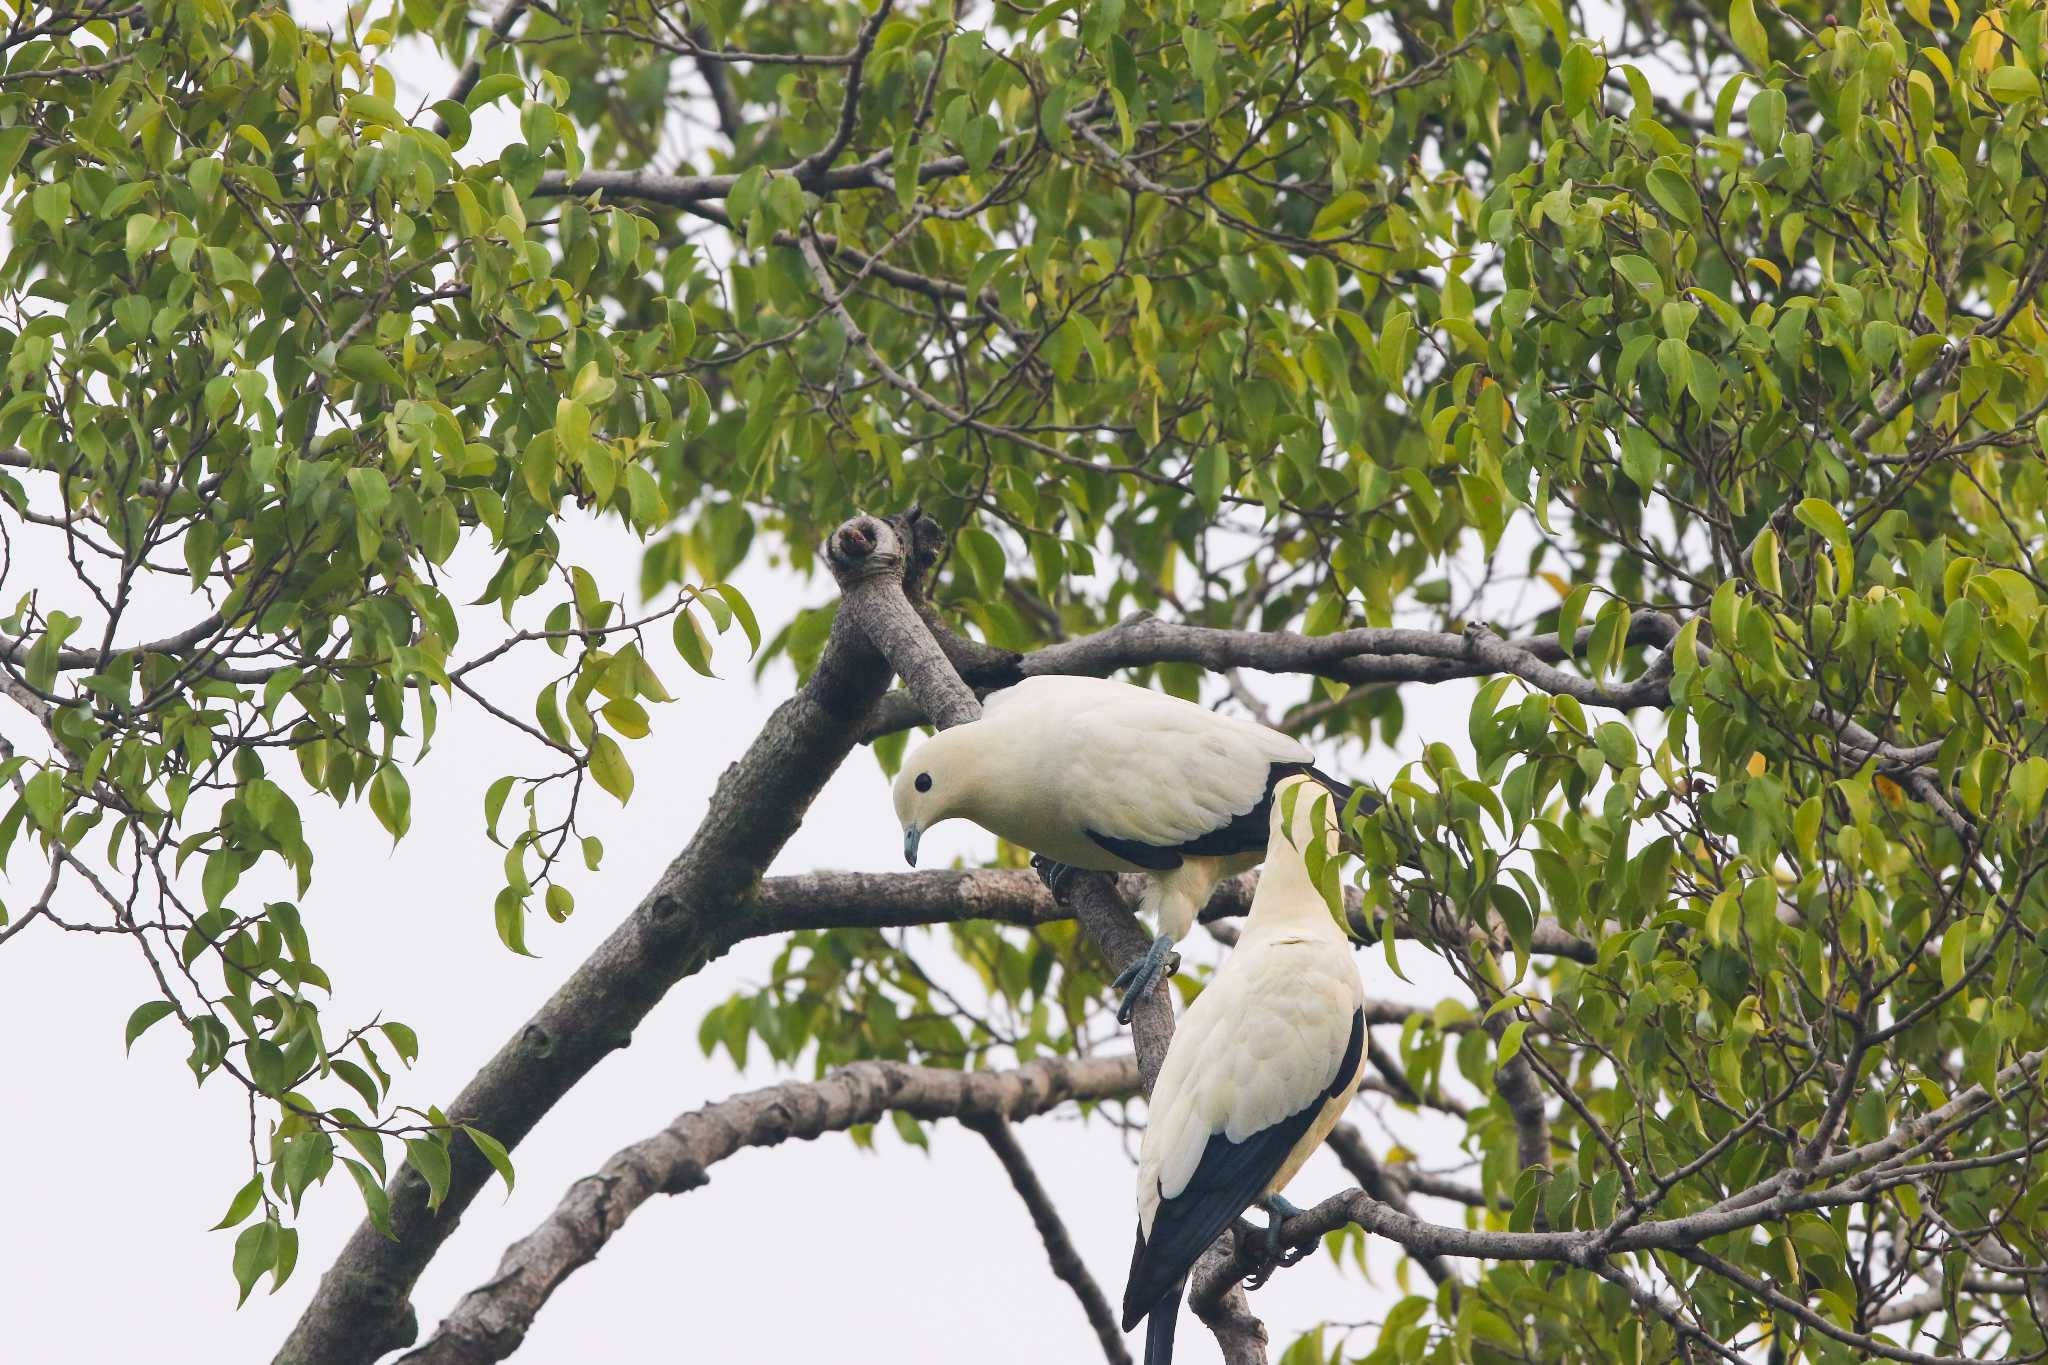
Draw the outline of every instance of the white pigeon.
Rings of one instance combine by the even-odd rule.
[[[1172,1039],[1152,1094],[1138,1165],[1138,1231],[1123,1307],[1124,1331],[1149,1315],[1145,1365],[1167,1365],[1187,1273],[1212,1241],[1255,1201],[1268,1210],[1274,1227],[1297,1210],[1279,1194],[1338,1121],[1360,1078],[1365,1048],[1364,991],[1352,949],[1310,876],[1301,851],[1317,836],[1335,850],[1331,802],[1304,778],[1288,778],[1274,807],[1268,857],[1237,947],[1186,1011]]]
[[[945,819],[964,817],[1011,842],[1068,867],[1147,876],[1140,910],[1154,917],[1159,933],[1146,956],[1117,978],[1127,989],[1118,1015],[1122,1021],[1166,965],[1173,944],[1185,936],[1219,880],[1254,866],[1265,854],[1274,785],[1289,775],[1310,775],[1345,802],[1352,789],[1314,768],[1309,747],[1270,728],[1128,683],[1089,677],[1037,676],[989,695],[981,719],[940,732],[908,755],[893,787],[894,805],[903,829],[905,859],[914,866],[922,833]]]

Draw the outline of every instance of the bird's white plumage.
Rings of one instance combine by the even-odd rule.
[[[1241,718],[1224,715],[1172,696],[1117,681],[1083,677],[1037,677],[990,695],[982,725],[1033,735],[1064,780],[1059,798],[1101,834],[1167,847],[1195,840],[1251,809],[1264,794],[1271,763],[1309,761],[1313,754],[1303,742]]]
[[[1364,1002],[1363,988],[1353,951],[1309,878],[1301,854],[1279,832],[1284,803],[1277,800],[1266,866],[1238,946],[1189,1008],[1177,1028],[1151,1096],[1149,1121],[1141,1147],[1138,1177],[1139,1228],[1149,1237],[1158,1207],[1186,1189],[1213,1135],[1240,1143],[1313,1105],[1320,1110],[1264,1192],[1277,1193],[1333,1127],[1354,1089],[1360,1067],[1340,1079],[1355,1016]],[[1316,787],[1294,778],[1302,789],[1294,816],[1299,824],[1318,808],[1327,822],[1328,803],[1315,801]]]
[[[1268,728],[1154,691],[1113,680],[1082,677],[1033,677],[989,696],[981,719],[942,733],[906,757],[895,798],[907,828],[961,815],[1019,845],[1068,865],[1099,871],[1145,873],[1150,879],[1143,909],[1159,916],[1161,928],[1175,938],[1183,936],[1218,879],[1255,864],[1259,855],[1184,856],[1182,866],[1168,870],[1148,868],[1105,847],[1093,834],[1167,850],[1198,840],[1254,809],[1264,797],[1273,763],[1308,763],[1314,755],[1304,743]],[[934,779],[927,793],[910,786],[922,772]]]

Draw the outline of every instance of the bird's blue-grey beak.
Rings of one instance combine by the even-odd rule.
[[[903,851],[906,863],[913,867],[917,866],[918,849],[922,831],[915,826],[905,827],[903,838]]]

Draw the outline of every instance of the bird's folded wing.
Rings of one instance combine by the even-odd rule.
[[[1305,745],[1263,727],[1211,713],[1171,698],[1140,694],[1081,710],[1065,720],[1063,740],[1071,755],[1063,785],[1066,801],[1091,832],[1101,837],[1176,852],[1224,829],[1256,808],[1268,793],[1274,763],[1306,763],[1311,756]],[[1252,847],[1264,846],[1263,829]]]
[[[1300,1039],[1299,1049],[1256,1072],[1243,1065],[1277,1036],[1266,1030],[1259,1036],[1234,1035],[1215,1040],[1230,1056],[1208,1055],[1223,1064],[1210,1085],[1197,1078],[1187,1105],[1174,1104],[1175,1114],[1155,1113],[1152,1123],[1166,1125],[1170,1149],[1160,1174],[1161,1197],[1148,1237],[1141,1236],[1135,1249],[1123,1307],[1126,1330],[1183,1276],[1212,1241],[1262,1193],[1313,1124],[1325,1104],[1342,1093],[1357,1074],[1364,1047],[1364,1014],[1355,1005],[1347,1018],[1339,1013],[1331,1021],[1347,1027],[1340,1050],[1327,1047],[1319,1036]],[[1235,1097],[1222,1115],[1215,1112],[1218,1099]]]

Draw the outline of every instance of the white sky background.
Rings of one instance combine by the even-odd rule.
[[[41,925],[0,949],[0,1322],[9,1360],[44,1362],[264,1360],[277,1348],[363,1208],[343,1172],[308,1196],[297,1274],[273,1297],[265,1280],[239,1313],[229,1264],[233,1232],[208,1232],[248,1173],[243,1092],[223,1075],[194,1090],[180,1032],[161,1025],[123,1059],[121,1023],[154,988],[135,950],[116,938],[64,934]],[[873,1155],[840,1136],[743,1154],[714,1168],[708,1188],[650,1204],[542,1310],[519,1360],[799,1359],[1027,1362],[1100,1356],[1076,1301],[1053,1276],[1024,1209],[978,1137],[940,1125],[928,1158],[881,1129]],[[656,709],[653,735],[626,747],[638,784],[627,808],[592,790],[581,819],[608,849],[601,873],[573,876],[578,911],[566,925],[530,919],[531,960],[504,951],[491,926],[501,853],[482,836],[483,787],[518,764],[505,730],[459,698],[444,704],[432,755],[411,777],[414,826],[395,850],[366,807],[301,802],[317,880],[303,904],[316,955],[338,986],[329,1021],[358,1021],[379,1010],[416,1028],[424,1054],[397,1094],[411,1104],[443,1103],[628,912],[695,828],[720,773],[795,683],[785,663],[754,685],[736,631],[717,656],[721,680],[698,679],[662,643],[652,654],[677,703]],[[490,1277],[504,1248],[544,1217],[570,1183],[685,1110],[779,1078],[758,1063],[743,1077],[699,1052],[695,1030],[705,1008],[766,977],[776,942],[749,943],[674,989],[622,1052],[605,1061],[514,1153],[519,1189],[487,1188],[413,1294],[425,1334],[462,1293]],[[1132,1172],[1115,1131],[1066,1113],[1023,1124],[1018,1132],[1108,1298],[1119,1301],[1132,1235]],[[879,766],[858,750],[833,779],[771,871],[901,869],[900,838]],[[1374,1284],[1337,1274],[1322,1256],[1279,1275],[1252,1299],[1280,1351],[1313,1322],[1375,1320],[1395,1298],[1392,1251],[1374,1248]],[[1382,783],[1432,740],[1465,754],[1470,684],[1410,689],[1400,753],[1323,755],[1338,772]],[[566,555],[616,588],[638,581],[639,542],[613,522],[566,527]],[[734,577],[768,624],[830,593],[756,556]],[[1427,1004],[1459,988],[1431,957],[1410,947],[1402,955],[1412,986],[1391,980],[1377,950],[1360,956],[1372,994]],[[522,715],[553,656],[537,651],[492,666],[491,693]],[[52,542],[21,540],[9,594],[71,579]],[[956,821],[927,837],[925,866],[987,859],[994,840]],[[393,59],[402,98],[445,89],[446,67],[417,49]],[[1402,1117],[1394,1127],[1433,1170],[1456,1164],[1444,1127]],[[1304,1206],[1352,1183],[1325,1152],[1289,1188]],[[0,896],[21,906],[42,883],[24,840]],[[464,657],[502,632],[494,610],[464,609]],[[1178,1344],[1186,1365],[1216,1359],[1214,1341],[1188,1318]],[[174,630],[202,607],[170,597],[147,624]],[[40,753],[29,718],[8,709],[0,733]],[[517,134],[481,117],[466,158]],[[1381,1151],[1390,1136],[1362,1103],[1353,1113]],[[472,575],[451,598],[475,597],[481,560],[462,551]],[[1459,1222],[1459,1210],[1423,1201],[1424,1214]],[[295,782],[290,764],[272,763],[272,777]],[[1266,692],[1299,696],[1296,679]]]

